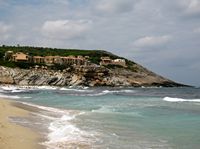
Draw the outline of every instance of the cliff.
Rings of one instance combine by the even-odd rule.
[[[132,86],[136,87],[145,86],[162,86],[169,87],[186,86],[162,77],[150,71],[138,64],[134,62],[105,51],[101,50],[91,50],[69,49],[57,49],[38,47],[26,47],[4,46],[0,46],[0,84],[32,85],[42,85],[65,86]],[[84,57],[88,64],[71,64],[67,64],[62,60],[63,63],[53,63],[49,65],[45,62],[36,62],[28,60],[24,62],[16,62],[8,58],[10,56],[5,54],[10,51],[15,55],[14,53],[26,53],[28,57],[34,58],[34,56],[45,57],[51,56],[62,57],[68,58],[71,56],[77,57]],[[37,66],[36,69],[33,67]],[[108,60],[110,63],[108,64]]]
[[[179,84],[172,81],[164,78],[148,70],[137,64],[134,64],[132,68],[122,68],[114,67],[116,68],[96,67],[90,67],[92,66],[85,67],[81,67],[71,68],[60,71],[53,70],[35,69],[28,69],[12,68],[0,66],[0,84],[26,85],[35,85],[39,86],[43,85],[62,86],[111,86],[115,87],[120,86],[132,86],[136,87],[145,86],[158,86],[171,87],[184,86],[181,84]]]

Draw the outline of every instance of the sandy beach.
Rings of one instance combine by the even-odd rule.
[[[18,107],[14,106],[13,102],[8,100],[2,99],[0,99],[0,149],[40,149],[43,147],[38,144],[39,136],[39,135],[35,133],[35,132],[28,128],[20,126],[11,122],[10,123],[9,117],[13,116],[22,117],[27,117],[29,114],[29,112],[25,110]]]

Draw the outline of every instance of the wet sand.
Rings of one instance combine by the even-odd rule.
[[[29,112],[26,110],[22,108],[18,107],[15,106],[14,102],[8,100],[2,99],[0,99],[0,149],[38,149],[45,148],[38,144],[40,136],[32,130],[26,127],[23,127],[11,122],[9,117],[27,117],[29,116]]]

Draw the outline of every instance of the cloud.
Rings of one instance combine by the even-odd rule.
[[[137,39],[133,44],[134,46],[139,47],[155,47],[163,45],[167,43],[168,43],[168,42],[171,38],[171,36],[167,35],[163,35],[165,36],[148,36]]]
[[[85,33],[91,28],[92,22],[93,21],[87,20],[58,20],[54,21],[47,21],[43,24],[42,29],[42,34],[49,38],[62,39],[72,39],[79,38],[85,36]]]
[[[186,11],[186,13],[193,15],[200,14],[200,1],[198,0],[188,0],[188,4],[186,8],[187,8]]]
[[[179,7],[182,9],[183,15],[191,17],[189,16],[196,16],[200,15],[200,1],[198,0],[177,0]]]
[[[200,33],[200,27],[194,29],[194,33]]]
[[[69,0],[55,0],[57,1],[53,0],[46,0],[49,1],[51,3],[55,3],[66,4],[64,5],[68,4],[67,5],[69,4]]]
[[[98,10],[105,13],[119,13],[130,12],[134,7],[134,5],[135,1],[133,0],[99,0],[97,1],[99,2],[95,3],[97,10]]]
[[[10,36],[10,32],[12,28],[12,26],[10,25],[5,24],[4,22],[0,22],[0,41],[4,41],[8,39]]]

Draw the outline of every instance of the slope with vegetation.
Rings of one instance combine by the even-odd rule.
[[[89,59],[92,63],[99,64],[101,56],[102,57],[109,56],[110,58],[115,59],[120,58],[120,57],[106,51],[100,50],[91,50],[73,49],[66,49],[48,48],[38,47],[34,47],[22,46],[24,47],[16,46],[1,46],[0,49],[0,60],[2,65],[3,63],[3,57],[6,51],[13,51],[14,53],[19,52],[27,53],[31,56],[69,56],[71,55],[76,56],[80,55],[85,56],[89,56]],[[5,62],[4,65],[6,65]],[[14,66],[14,63],[13,64]]]
[[[48,85],[65,86],[69,86],[73,85],[75,86],[79,85],[86,86],[133,86],[137,87],[142,86],[164,86],[168,87],[179,86],[185,86],[162,77],[148,70],[140,65],[136,63],[103,50],[92,50],[70,49],[63,49],[36,47],[4,46],[0,46],[0,83],[8,84],[31,85]],[[112,65],[101,67],[92,68],[88,67],[82,68],[78,68],[68,67],[70,68],[56,66],[51,68],[51,70],[43,70],[29,69],[36,64],[25,62],[12,62],[4,61],[3,57],[6,51],[20,52],[27,53],[31,56],[67,56],[71,55],[76,56],[80,55],[85,56],[89,56],[89,60],[91,63],[98,64],[100,63],[102,57],[108,56],[112,59],[125,59],[127,67],[124,67]]]

